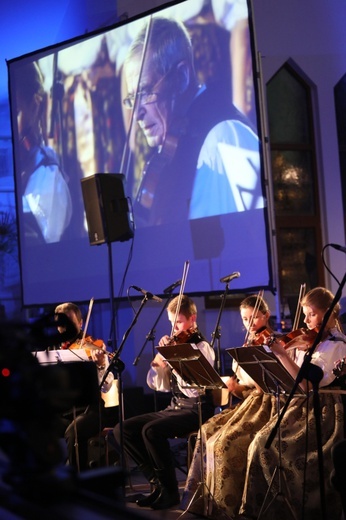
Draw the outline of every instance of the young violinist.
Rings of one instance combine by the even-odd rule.
[[[231,518],[238,512],[241,501],[246,469],[247,449],[256,432],[260,430],[268,421],[275,406],[275,400],[274,396],[264,394],[253,379],[233,360],[232,367],[234,374],[226,384],[231,395],[237,397],[237,403],[232,405],[232,399],[228,408],[210,418],[202,427],[201,435],[204,454],[204,475],[206,486],[213,499],[209,507],[209,512],[212,518],[216,518],[225,513]],[[267,337],[273,333],[270,323],[270,310],[266,301],[259,294],[246,297],[240,304],[240,315],[246,334],[243,348],[263,344],[263,337]],[[182,508],[197,514],[203,514],[204,504],[195,493],[202,476],[201,459],[200,453],[201,443],[197,441],[186,482],[181,504]]]
[[[280,466],[285,477],[285,495],[288,499],[287,503],[273,499],[277,489],[273,487],[268,497],[272,503],[261,519],[265,520],[278,517],[282,520],[294,518],[312,518],[316,520],[326,518],[337,519],[341,517],[341,502],[337,492],[331,487],[330,476],[333,468],[332,459],[332,448],[344,435],[344,413],[341,395],[329,388],[336,376],[333,372],[335,362],[346,355],[346,337],[341,331],[338,320],[340,306],[337,302],[331,313],[320,341],[310,354],[312,364],[321,368],[318,397],[320,405],[321,447],[323,454],[323,473],[325,500],[328,510],[324,512],[320,494],[320,468],[319,464],[314,401],[311,383],[304,373],[300,386],[306,395],[293,397],[286,410],[281,426],[281,437],[283,441]],[[278,418],[274,416],[256,435],[248,450],[248,460],[244,490],[239,518],[246,519],[257,518],[274,471],[279,463],[278,443],[275,438],[270,447],[265,447],[268,438]],[[333,294],[324,287],[316,287],[308,292],[300,302],[304,316],[304,322],[309,330],[320,329],[325,315],[331,308],[334,298]],[[279,360],[292,376],[296,379],[305,356],[306,352],[298,348],[288,352],[279,337],[270,347]]]
[[[123,444],[125,452],[133,459],[143,474],[153,487],[152,493],[138,500],[137,505],[141,507],[150,507],[155,510],[166,509],[179,504],[180,498],[175,471],[175,466],[168,439],[183,437],[199,428],[199,419],[198,406],[199,392],[193,388],[186,388],[186,383],[171,368],[169,364],[162,355],[158,353],[153,360],[147,375],[147,382],[150,388],[163,392],[172,392],[171,404],[164,410],[147,413],[127,419],[123,423]],[[158,341],[160,346],[179,344],[179,335],[183,333],[183,343],[190,343],[195,345],[213,366],[215,354],[208,342],[204,339],[197,326],[197,306],[186,294],[172,299],[167,308],[168,317],[173,329],[173,337],[165,336]],[[207,420],[214,412],[214,406],[211,393],[207,390],[201,397],[202,421]],[[116,441],[120,443],[120,428],[118,424],[113,431]]]
[[[95,396],[95,404],[91,404],[84,410],[77,410],[77,415],[74,419],[72,414],[65,415],[62,419],[65,430],[64,435],[67,446],[68,464],[79,471],[90,469],[88,457],[88,442],[90,438],[101,432],[104,427],[113,425],[117,418],[117,412],[118,408],[116,406],[106,407],[104,401],[101,396],[108,393],[112,388],[114,377],[113,373],[109,372],[102,386],[99,396]],[[90,336],[86,336],[82,331],[83,321],[82,312],[78,306],[70,301],[59,305],[55,309],[55,314],[62,313],[66,315],[72,322],[75,326],[77,332],[76,337],[69,342],[61,344],[60,349],[73,349],[85,348],[91,361],[96,364],[99,383],[100,385],[106,370],[109,365],[109,360],[106,350],[106,346],[102,340],[95,340]],[[65,329],[59,325],[58,330],[62,334]]]

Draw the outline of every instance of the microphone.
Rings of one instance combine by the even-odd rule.
[[[346,253],[346,246],[342,246],[337,244],[330,243],[332,244],[328,244],[335,249],[343,252]]]
[[[228,283],[235,278],[239,278],[240,276],[240,272],[235,272],[231,274],[220,279],[220,282],[223,283]]]
[[[172,284],[165,289],[163,291],[164,294],[168,294],[172,292],[175,288],[181,285],[182,281],[183,280],[178,280],[178,281]]]
[[[135,289],[136,291],[140,292],[149,299],[152,299],[157,302],[160,303],[162,302],[162,299],[155,295],[147,291],[136,286],[132,285],[131,287]]]

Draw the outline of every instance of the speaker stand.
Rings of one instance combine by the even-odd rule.
[[[112,254],[112,242],[107,242],[108,254],[109,283],[110,304],[111,322],[111,328],[110,339],[112,352],[115,356],[117,349],[116,337],[115,316],[114,293],[113,261]],[[122,425],[124,420],[124,407],[123,398],[122,373],[124,366],[118,356],[118,363],[112,363],[117,373],[118,387],[118,405],[119,425],[122,438],[123,429]],[[120,462],[122,469],[124,466],[125,456],[123,446],[123,440],[121,437],[120,450]]]

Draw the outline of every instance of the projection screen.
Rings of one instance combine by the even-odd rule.
[[[16,58],[8,62],[23,306],[40,305],[70,300],[78,302],[109,299],[111,257],[115,296],[121,298],[120,287],[134,284],[160,296],[166,286],[179,279],[186,261],[191,262],[185,292],[197,295],[213,293],[223,288],[220,278],[238,270],[240,277],[232,281],[231,289],[239,292],[262,288],[273,289],[268,202],[263,156],[254,39],[251,5],[244,0],[214,0],[206,8],[202,0],[187,0],[174,3],[111,27]],[[133,239],[93,245],[89,242],[81,179],[98,174],[123,174],[129,226],[133,227]],[[115,212],[112,225],[118,225]]]

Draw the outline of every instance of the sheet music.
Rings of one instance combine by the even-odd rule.
[[[226,349],[227,352],[258,385],[262,389],[264,393],[276,394],[279,388],[281,393],[289,394],[295,382],[295,380],[285,368],[267,345],[260,345],[262,346],[232,348]],[[306,395],[299,386],[296,392],[300,395]]]
[[[32,352],[33,356],[37,359],[40,364],[45,365],[68,362],[89,361],[89,359],[84,348],[79,349],[63,350],[58,350],[40,351]]]
[[[199,349],[188,343],[169,346],[156,347],[158,351],[159,351],[172,367],[173,369],[177,371],[184,381],[191,387],[210,389],[222,388],[226,388],[225,384],[213,367]]]

